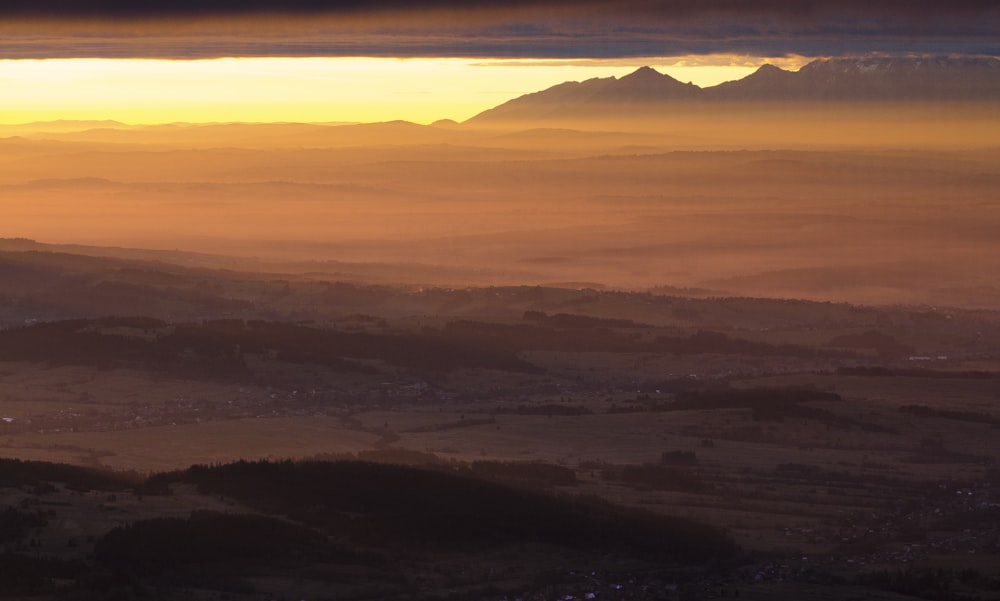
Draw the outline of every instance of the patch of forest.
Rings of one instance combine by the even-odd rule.
[[[412,466],[351,460],[265,461],[202,466],[140,478],[133,474],[117,476],[64,465],[10,460],[0,462],[4,487],[36,486],[35,495],[54,494],[51,482],[70,482],[80,490],[120,491],[125,483],[139,498],[171,494],[175,482],[195,485],[200,493],[237,501],[249,509],[239,513],[196,510],[185,516],[160,517],[156,513],[113,528],[93,541],[93,550],[85,560],[68,561],[34,556],[23,540],[57,513],[11,509],[0,513],[1,538],[20,551],[0,555],[0,596],[51,595],[63,599],[158,599],[181,590],[199,589],[227,594],[263,594],[258,579],[295,579],[354,591],[347,598],[439,599],[417,582],[441,557],[465,558],[464,571],[476,565],[478,554],[508,549],[544,549],[547,558],[564,553],[570,562],[604,561],[613,555],[629,562],[680,570],[702,570],[707,563],[736,558],[738,550],[731,537],[706,524],[613,505],[597,498],[541,493],[542,487],[575,485],[573,469],[536,462],[448,462],[426,453],[389,449],[367,452],[371,459],[408,462]],[[460,575],[448,575],[444,583],[464,581]],[[528,570],[532,578],[548,577]]]
[[[750,388],[716,387],[709,389],[684,390],[677,392],[674,401],[657,404],[656,409],[667,410],[751,409],[756,419],[771,419],[781,417],[815,417],[829,412],[812,407],[804,407],[803,403],[816,402],[839,402],[843,400],[837,393],[808,388],[756,387]]]
[[[543,311],[529,310],[524,312],[523,319],[551,327],[564,328],[650,328],[648,324],[639,323],[629,319],[593,317],[584,315],[563,313],[549,314]]]
[[[537,460],[519,461],[476,460],[471,462],[463,462],[452,459],[443,459],[433,453],[392,447],[387,448],[365,450],[355,453],[331,454],[321,454],[308,459],[315,461],[357,461],[415,467],[442,471],[453,474],[490,480],[504,484],[537,489],[549,488],[556,486],[575,486],[577,483],[576,472],[571,468]],[[496,423],[491,417],[489,423]]]
[[[659,336],[652,340],[644,339],[634,330],[643,326],[627,320],[608,319],[568,315],[541,318],[527,317],[528,323],[509,324],[468,320],[449,321],[442,329],[442,336],[446,339],[466,342],[475,340],[489,348],[511,352],[535,350],[570,352],[664,353],[680,355],[714,354],[729,355],[815,357],[843,358],[856,356],[854,352],[837,349],[818,349],[794,344],[774,344],[734,337],[721,332],[701,330],[685,336]]]
[[[976,380],[1000,378],[1000,374],[995,372],[979,370],[960,370],[954,371],[923,368],[900,368],[881,366],[845,366],[837,369],[835,373],[840,376],[883,377],[903,377],[941,379],[971,379]]]
[[[834,337],[826,343],[826,347],[865,350],[872,352],[881,357],[898,357],[912,355],[917,351],[914,347],[900,342],[894,337],[883,332],[875,330],[871,330],[861,333],[844,334]]]
[[[163,315],[182,310],[190,314],[200,312],[217,315],[229,312],[245,312],[253,309],[253,303],[217,293],[211,286],[200,285],[208,273],[158,262],[135,261],[51,252],[25,251],[21,252],[0,252],[0,294],[6,294],[18,299],[20,305],[35,316],[53,318],[77,317],[91,315],[151,313]],[[210,274],[224,282],[227,278],[220,272]]]
[[[490,480],[508,485],[537,489],[542,489],[557,486],[575,486],[577,483],[576,472],[571,468],[537,460],[521,461],[474,460],[470,463],[457,461],[453,459],[445,460],[433,453],[397,448],[368,449],[355,453],[333,454],[322,454],[309,458],[316,461],[355,461],[391,464],[443,471],[453,474]],[[489,423],[496,423],[491,417]]]
[[[225,320],[172,324],[148,318],[105,318],[92,320],[71,320],[41,323],[0,331],[0,360],[44,362],[94,366],[99,368],[136,367],[183,377],[250,381],[254,378],[243,357],[247,352],[285,362],[322,365],[338,371],[371,373],[377,370],[354,359],[380,360],[389,364],[427,370],[445,371],[463,368],[483,368],[519,372],[536,372],[536,368],[510,352],[485,347],[475,341],[458,341],[430,335],[380,334],[331,330],[284,322]],[[121,335],[109,331],[114,328],[132,328],[137,335]]]
[[[293,567],[308,563],[321,561],[351,564],[363,563],[367,560],[350,549],[330,542],[318,531],[269,516],[196,511],[186,518],[153,518],[114,528],[96,542],[94,552],[97,563],[103,567],[147,579],[157,585],[188,586],[229,589],[240,588],[239,579],[249,571]]]
[[[909,413],[918,417],[946,419],[976,423],[982,423],[996,425],[1000,425],[1000,419],[988,413],[972,411],[934,408],[923,405],[915,404],[901,406],[899,410],[905,413]]]
[[[100,368],[133,367],[185,378],[251,382],[255,377],[246,360],[247,354],[279,362],[322,366],[338,372],[379,373],[372,361],[408,368],[440,372],[478,368],[520,373],[540,373],[540,369],[520,357],[519,352],[533,350],[639,353],[813,356],[820,351],[806,347],[750,341],[704,330],[685,336],[644,339],[631,327],[624,332],[606,327],[607,320],[567,316],[567,324],[555,327],[533,323],[510,324],[462,320],[448,322],[439,330],[427,328],[418,333],[350,331],[316,327],[307,323],[233,319],[172,323],[146,317],[113,317],[43,322],[0,331],[0,360],[41,362],[92,366]]]
[[[646,411],[659,412],[681,410],[749,409],[754,421],[783,421],[787,419],[805,419],[818,421],[830,427],[843,428],[857,427],[865,431],[889,434],[898,434],[897,430],[887,425],[860,421],[852,417],[841,415],[827,409],[808,404],[816,402],[839,402],[843,399],[836,393],[809,388],[792,388],[760,387],[744,389],[730,387],[726,384],[718,384],[712,387],[686,388],[675,391],[675,399],[667,401],[648,400],[645,404],[634,404],[623,406],[612,405],[608,413],[624,413]],[[662,388],[670,389],[667,382]]]
[[[44,489],[50,487],[52,483],[60,483],[72,490],[82,491],[93,490],[118,491],[127,489],[139,484],[143,478],[139,474],[132,472],[121,472],[48,462],[23,460],[12,458],[0,458],[0,487],[40,487]]]
[[[436,469],[348,461],[326,462],[240,462],[218,466],[194,466],[185,471],[153,476],[146,489],[166,491],[170,482],[194,483],[202,493],[228,496],[268,514],[282,514],[334,537],[348,540],[361,547],[380,547],[393,544],[424,545],[457,549],[523,543],[542,543],[588,550],[622,551],[688,563],[729,556],[736,550],[733,541],[713,527],[688,520],[627,509],[589,498],[559,497]],[[474,466],[472,472],[495,472],[508,469],[494,464]]]
[[[0,555],[0,597],[9,599],[24,598],[48,598],[39,595],[53,595],[57,590],[55,579],[75,579],[84,577],[90,570],[82,562],[46,557],[36,557],[10,552],[5,552]],[[121,597],[127,599],[134,597]]]

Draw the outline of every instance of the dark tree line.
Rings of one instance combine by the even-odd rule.
[[[439,545],[464,548],[498,544],[537,542],[588,549],[616,549],[693,563],[734,553],[735,547],[731,539],[711,527],[687,520],[625,509],[597,501],[557,497],[444,471],[379,464],[343,462],[241,462],[214,467],[196,466],[182,472],[153,477],[168,481],[182,481],[196,484],[203,493],[227,495],[266,512],[284,514],[336,537],[345,537],[360,546],[381,546],[394,543]]]
[[[167,329],[165,323],[143,318],[106,318],[98,320],[72,320],[42,323],[0,332],[0,360],[20,360],[94,366],[101,368],[124,366],[144,368],[182,377],[250,381],[253,377],[244,360],[245,353],[259,354],[287,362],[323,365],[336,370],[354,372],[371,372],[375,370],[351,359],[377,359],[394,365],[441,371],[463,368],[484,368],[520,372],[533,372],[538,370],[512,352],[490,348],[473,340],[461,341],[434,335],[374,334],[321,329],[287,322],[228,320],[176,324]],[[144,330],[163,329],[154,336],[141,337],[102,333],[103,328],[130,327]]]
[[[83,491],[92,490],[121,491],[136,485],[142,481],[142,477],[134,472],[116,472],[63,464],[7,458],[0,458],[0,487],[38,486],[46,483],[57,482],[65,484],[69,489]]]
[[[653,340],[644,340],[634,331],[619,332],[620,329],[635,329],[643,326],[627,320],[607,319],[561,314],[550,317],[541,312],[527,312],[525,321],[530,323],[507,324],[466,320],[460,320],[447,323],[441,333],[444,338],[463,341],[475,341],[489,348],[513,352],[529,350],[544,350],[570,352],[589,351],[632,353],[665,353],[681,355],[702,354],[722,354],[811,357],[823,356],[834,357],[854,357],[853,352],[836,349],[818,349],[792,344],[778,345],[732,337],[724,333],[712,331],[700,331],[684,336],[659,336]]]

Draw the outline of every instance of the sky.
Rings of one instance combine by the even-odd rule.
[[[59,120],[114,120],[128,124],[151,124],[169,122],[368,122],[403,120],[426,124],[443,119],[462,121],[517,96],[568,81],[627,75],[638,66],[632,61],[590,60],[584,61],[435,58],[259,57],[188,60],[140,59],[94,59],[0,60],[0,125]],[[648,58],[641,61],[682,80],[708,85],[745,76],[756,69],[753,59],[720,66],[701,62],[699,57],[681,58]],[[795,65],[794,58],[783,62]]]
[[[351,121],[464,119],[508,99],[565,81],[623,75],[645,64],[683,80],[704,86],[742,77],[764,62],[795,69],[812,58],[833,56],[939,54],[1000,55],[1000,3],[990,0],[629,0],[614,3],[585,0],[420,0],[194,0],[156,1],[0,0],[0,123],[58,119],[110,119],[138,123],[184,121]]]

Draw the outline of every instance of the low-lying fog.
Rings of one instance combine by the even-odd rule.
[[[1000,122],[988,108],[882,108],[875,110],[801,111],[759,110],[733,115],[683,113],[665,118],[656,130],[624,132],[620,123],[595,128],[485,130],[451,124],[288,125],[126,126],[104,123],[0,127],[0,237],[26,237],[48,242],[194,250],[274,259],[397,264],[397,276],[380,269],[378,280],[444,285],[569,282],[639,289],[661,286],[696,287],[728,294],[799,297],[858,302],[917,302],[994,308],[1000,300],[1000,146]]]

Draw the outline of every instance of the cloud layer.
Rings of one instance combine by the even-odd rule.
[[[813,56],[878,53],[1000,54],[1000,5],[992,0],[842,0],[838,1],[778,0],[634,0],[615,3],[555,0],[485,0],[462,2],[455,0],[283,0],[177,0],[172,2],[41,0],[22,2],[0,0],[0,58],[86,57],[146,57],[201,58],[224,56],[433,56],[559,58],[604,58],[726,53],[772,56],[795,54]]]

